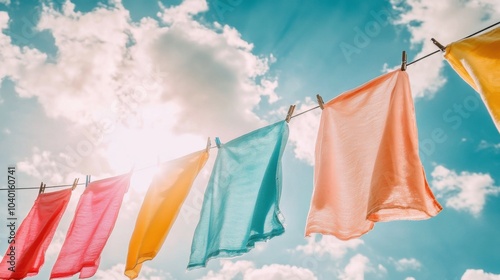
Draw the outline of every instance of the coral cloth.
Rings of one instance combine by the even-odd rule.
[[[203,150],[166,163],[161,166],[160,170],[154,178],[148,190],[136,221],[136,224],[130,242],[125,273],[130,279],[134,279],[138,277],[143,262],[154,258],[160,250],[167,235],[176,218],[181,207],[185,199],[188,194],[195,179],[205,164],[209,157],[208,151]]]
[[[210,258],[219,257],[231,257],[240,255],[252,249],[257,241],[267,240],[284,232],[279,207],[282,180],[281,159],[288,137],[288,126],[286,122],[282,121],[254,131],[219,146],[219,150],[205,194],[200,220],[195,231],[188,268],[204,267]]]
[[[500,132],[500,26],[498,28],[478,36],[465,39],[452,43],[446,47],[445,57],[455,71],[473,88],[479,93],[489,112],[495,124],[498,131]]]
[[[21,224],[15,235],[13,242],[9,241],[9,246],[0,265],[0,279],[24,279],[25,277],[37,275],[45,259],[45,253],[54,235],[56,229],[71,197],[71,188],[59,191],[40,194],[35,201],[30,211]],[[8,269],[14,266],[15,273]]]
[[[411,220],[424,219],[434,216],[442,209],[429,188],[418,153],[418,141],[413,102],[407,72],[398,70],[379,77],[353,90],[346,92],[325,104],[322,112],[315,153],[314,190],[306,227],[306,236],[317,233],[333,235],[342,240],[358,237],[372,229],[375,222],[405,219]]]
[[[70,277],[77,273],[80,273],[79,278],[82,279],[92,277],[96,272],[98,268],[100,260],[100,255],[113,229],[125,194],[128,190],[132,172],[122,175],[100,180],[90,183],[83,193],[79,200],[74,218],[71,224],[61,250],[52,270],[50,279]]]

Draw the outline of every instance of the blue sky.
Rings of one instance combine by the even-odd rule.
[[[196,0],[174,1],[38,1],[0,0],[0,166],[16,164],[18,174],[18,187],[37,186],[40,181],[50,184],[69,183],[88,174],[97,179],[128,171],[134,163],[137,167],[150,166],[203,148],[207,137],[221,136],[223,143],[247,132],[284,118],[289,104],[297,104],[296,113],[316,105],[315,94],[321,94],[326,101],[400,65],[402,49],[407,51],[409,61],[437,49],[429,40],[432,36],[445,45],[500,20],[500,6],[497,0],[481,0],[303,1]],[[317,109],[290,121],[291,134],[283,160],[283,184],[281,208],[286,220],[286,234],[259,245],[248,254],[227,260],[212,260],[206,268],[186,272],[192,236],[198,220],[204,191],[216,154],[215,149],[193,187],[170,234],[157,258],[146,263],[139,279],[417,279],[500,279],[500,229],[497,224],[500,218],[500,136],[479,97],[446,63],[440,54],[408,67],[415,105],[421,156],[428,180],[444,211],[429,220],[380,223],[361,238],[343,242],[331,237],[304,238],[304,229],[312,191],[314,145],[320,113]],[[102,255],[100,269],[93,279],[127,279],[123,274],[128,244],[135,220],[154,167],[135,173],[130,191],[126,196],[115,228]],[[62,243],[83,187],[79,187],[75,192],[47,253],[46,262],[36,279],[47,279]],[[18,191],[18,217],[23,218],[31,207],[38,191]],[[7,235],[3,228],[0,237],[0,253],[5,252]],[[6,210],[0,210],[0,219],[6,221]],[[3,170],[0,181],[7,181]]]

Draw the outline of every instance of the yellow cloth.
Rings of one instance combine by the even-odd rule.
[[[500,26],[498,28],[478,36],[461,40],[448,45],[446,49],[445,57],[457,73],[471,86],[480,94],[489,112],[493,119],[498,130],[500,131]]]
[[[166,163],[162,165],[160,170],[153,180],[148,190],[136,221],[136,225],[130,241],[125,271],[125,275],[132,279],[137,278],[141,269],[143,262],[154,258],[160,249],[171,227],[175,220],[183,202],[188,194],[193,183],[199,172],[205,164],[209,156],[208,152],[203,150]]]

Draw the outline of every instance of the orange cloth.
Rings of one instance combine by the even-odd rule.
[[[314,191],[306,227],[306,237],[313,233],[329,234],[344,240],[358,237],[372,229],[374,222],[407,219],[415,220],[428,218],[437,214],[442,208],[435,199],[428,185],[418,153],[418,142],[413,103],[407,72],[398,70],[379,77],[357,88],[345,93],[325,104],[322,113],[316,148]]]
[[[176,218],[181,206],[189,192],[194,181],[208,159],[209,155],[206,149],[163,164],[160,171],[154,178],[148,190],[136,221],[136,224],[130,241],[125,273],[130,279],[134,279],[138,277],[143,262],[154,258],[160,250],[167,235]]]
[[[500,26],[493,30],[475,37],[465,39],[452,43],[446,47],[445,57],[456,72],[473,88],[479,93],[489,112],[499,132],[500,132]]]

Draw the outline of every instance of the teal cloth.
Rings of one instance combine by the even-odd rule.
[[[205,194],[200,219],[194,235],[188,269],[200,267],[205,267],[208,260],[217,257],[234,257],[250,251],[257,241],[263,241],[284,233],[279,206],[282,180],[281,159],[288,137],[288,123],[282,121],[254,131],[233,140],[225,144],[220,145],[214,167]]]

